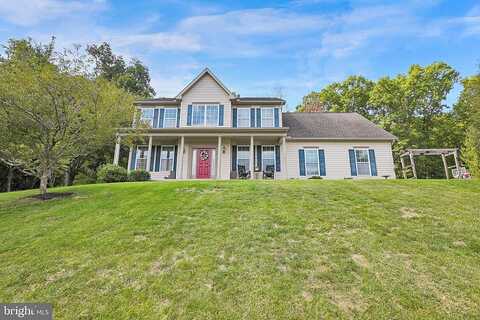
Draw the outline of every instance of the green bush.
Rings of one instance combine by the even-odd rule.
[[[151,179],[150,173],[144,170],[134,170],[136,171],[131,171],[129,174],[129,181],[147,181]]]
[[[115,182],[124,182],[128,180],[128,174],[126,169],[117,165],[110,164],[106,164],[101,167],[100,168],[97,173],[97,181],[100,182],[110,183]]]

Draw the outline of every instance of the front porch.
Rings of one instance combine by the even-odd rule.
[[[128,170],[145,170],[150,172],[152,180],[177,179],[259,179],[268,178],[279,179],[286,178],[286,165],[287,161],[286,144],[286,134],[284,130],[275,132],[237,132],[246,130],[235,130],[235,133],[195,133],[185,132],[174,134],[167,132],[154,132],[142,134],[143,143],[130,147],[128,162]],[[128,133],[118,134],[113,163],[119,165],[121,139]]]

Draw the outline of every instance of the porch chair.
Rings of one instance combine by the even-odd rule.
[[[270,179],[274,179],[274,175],[275,169],[273,165],[267,165],[264,171],[263,172],[263,179],[269,178]]]
[[[250,177],[250,171],[246,171],[246,170],[245,166],[238,166],[238,178],[241,179],[249,179]]]

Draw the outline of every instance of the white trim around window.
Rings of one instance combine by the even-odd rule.
[[[149,108],[141,107],[140,110],[140,121],[150,125],[152,127],[153,127],[154,115],[154,108]],[[147,111],[151,114],[150,115],[146,117],[145,115]]]
[[[312,148],[303,148],[305,157],[304,162],[305,160],[305,174],[307,177],[316,176],[320,176],[320,169],[319,148],[315,147],[310,147]],[[311,153],[310,157],[307,156],[308,153]]]
[[[192,105],[192,124],[191,122],[192,127],[218,127],[219,119],[220,108],[220,104],[216,103],[197,103]],[[213,119],[211,114],[209,114],[209,108],[210,112],[214,109],[215,114]],[[198,111],[201,109],[203,111]],[[200,112],[203,114],[198,114]]]
[[[148,145],[138,145],[137,148],[136,153],[135,166],[135,170],[146,170],[148,171],[146,167],[148,156]],[[142,157],[139,156],[142,155]],[[138,164],[140,163],[141,165]]]
[[[275,112],[273,107],[262,107],[261,110],[261,128],[273,128],[275,125]],[[264,111],[268,111],[267,110],[271,111],[271,123],[264,123],[266,119],[264,119]],[[270,118],[267,119],[270,121]],[[268,124],[270,125],[265,125]]]
[[[176,107],[174,108],[170,107],[168,108],[164,108],[163,128],[175,128],[177,125],[177,113],[178,111]],[[159,123],[161,120],[159,116],[159,118]],[[158,127],[160,127],[160,122],[159,125]],[[168,113],[168,118],[167,116]]]
[[[251,109],[250,107],[246,108],[247,107],[243,107],[241,108],[237,108],[237,126],[238,128],[242,128],[251,127]],[[246,122],[246,125],[243,125],[240,120],[242,119],[242,121],[246,121],[247,117],[248,119],[248,122]],[[241,118],[240,114],[243,113],[244,113],[244,114]],[[245,113],[247,116],[245,118]]]
[[[262,156],[261,154],[262,160],[261,169],[262,171],[266,171],[266,166],[265,161],[264,163],[265,158],[264,154],[267,152],[272,152],[273,156],[270,160],[273,160],[274,171],[276,171],[276,158],[275,145],[262,145],[261,151],[262,149]],[[266,148],[271,149],[266,151],[263,149],[268,149]]]
[[[355,156],[355,162],[357,174],[359,176],[371,176],[370,156],[368,148],[354,148]],[[368,173],[366,173],[365,167],[367,167],[368,171]],[[365,152],[367,161],[363,160],[365,159]],[[359,158],[362,158],[362,161],[359,161]],[[361,155],[361,157],[358,156]]]
[[[159,171],[170,171],[174,170],[173,166],[175,161],[175,146],[173,145],[162,145],[161,147],[160,156]]]

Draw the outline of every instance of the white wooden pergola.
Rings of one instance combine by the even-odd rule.
[[[400,157],[403,175],[404,179],[413,178],[417,179],[417,175],[414,156],[441,156],[443,162],[446,178],[446,179],[450,179],[449,173],[449,169],[455,168],[458,172],[460,169],[460,165],[458,155],[458,149],[454,148],[447,148],[443,149],[407,149]],[[455,165],[451,166],[448,166],[447,161],[447,156],[453,156]],[[409,159],[410,163],[408,166],[406,163],[405,157]],[[408,177],[410,172],[412,176]]]

